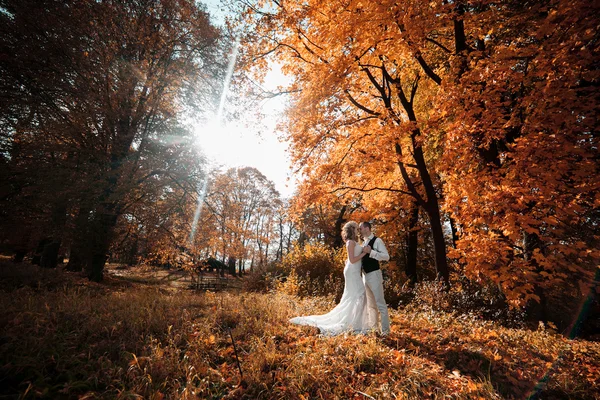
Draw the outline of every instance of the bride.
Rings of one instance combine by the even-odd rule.
[[[322,334],[335,335],[347,331],[352,331],[358,333],[364,333],[375,328],[375,322],[368,316],[367,300],[365,288],[361,275],[361,260],[368,253],[358,243],[358,224],[352,221],[345,224],[342,231],[342,237],[346,242],[346,247],[348,256],[344,270],[345,285],[343,295],[338,305],[326,314],[296,317],[289,320],[293,324],[314,326],[320,329]]]

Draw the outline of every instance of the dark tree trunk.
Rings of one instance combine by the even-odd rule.
[[[440,216],[437,198],[435,198],[435,201],[427,202],[426,211],[429,217],[434,245],[436,268],[438,278],[441,278],[447,284],[449,284],[449,272],[446,254],[446,246]]]
[[[304,232],[300,232],[298,240],[298,246],[302,249],[305,245],[308,238],[307,234],[303,231]]]
[[[541,286],[537,285],[536,286],[533,293],[539,297],[539,302],[532,299],[526,307],[529,318],[535,321],[548,321],[547,308],[547,297],[544,290]],[[525,260],[535,265],[537,272],[541,272],[541,267],[539,267],[533,258],[534,250],[541,249],[541,241],[539,237],[536,233],[531,233],[523,232],[523,238],[524,256]]]
[[[426,199],[422,198],[408,174],[404,165],[401,161],[398,162],[404,179],[416,200],[425,211],[429,219],[434,245],[436,271],[438,278],[443,280],[447,287],[449,283],[449,272],[446,254],[446,246],[444,237],[439,209],[439,203],[431,177],[427,168],[422,149],[417,139],[421,131],[417,128],[411,135],[413,146],[413,155],[426,195]],[[400,144],[395,144],[396,152],[402,158],[402,150]],[[416,121],[414,118],[414,113],[410,112],[408,117]]]
[[[87,268],[86,256],[86,249],[83,248],[83,239],[76,239],[71,248],[68,262],[66,268],[69,271],[78,272],[82,271]]]
[[[127,264],[128,266],[132,266],[136,264],[137,262],[137,257],[139,246],[139,238],[136,234],[136,236],[132,245],[129,251],[129,253],[127,257]]]
[[[418,238],[418,233],[417,226],[418,222],[419,208],[417,203],[415,200],[411,206],[409,218],[409,229],[406,240],[407,247],[406,258],[405,272],[409,280],[409,284],[412,286],[418,281],[417,270],[417,260]]]
[[[34,252],[31,263],[35,265],[40,265],[41,267],[41,260],[42,256],[45,246],[51,242],[51,238],[45,237],[40,240],[39,241],[37,246]]]
[[[418,203],[425,211],[429,220],[434,243],[436,269],[438,277],[443,280],[447,288],[449,284],[449,273],[446,255],[446,246],[442,226],[439,208],[439,203],[435,188],[430,174],[428,170],[420,140],[421,136],[420,128],[417,127],[411,132],[410,137],[413,150],[413,156],[420,179],[426,195],[425,200],[422,196],[406,170],[406,166],[403,161],[402,148],[398,142],[395,143],[395,150],[398,157],[398,164],[403,178],[408,188]],[[408,117],[409,121],[417,123],[413,100],[418,88],[419,77],[416,77],[413,83],[411,91],[409,96],[406,95],[399,79],[393,79],[383,67],[384,76],[395,85],[399,99]],[[378,87],[382,95],[385,99],[386,91],[378,84],[370,73],[369,77]],[[391,109],[391,98],[387,98],[385,102],[388,109]],[[398,121],[399,125],[403,121]]]
[[[105,179],[105,186],[104,191],[96,203],[94,220],[92,226],[88,274],[90,280],[98,282],[102,281],[105,264],[108,258],[108,252],[113,239],[114,229],[121,213],[124,194],[122,190],[123,178],[121,168],[128,155],[134,136],[134,129],[131,125],[131,119],[128,115],[118,119],[116,126],[117,136],[115,140],[114,147]]]
[[[27,250],[17,250],[14,255],[13,260],[14,263],[21,263],[23,260],[27,252],[25,251]]]
[[[40,262],[40,266],[44,268],[56,268],[58,261],[58,255],[61,242],[59,238],[58,241],[54,240],[44,246],[41,256]]]
[[[337,249],[343,246],[342,231],[342,225],[347,221],[344,217],[347,207],[345,204],[340,210],[339,214],[335,222],[334,230],[334,234],[333,247]]]
[[[65,229],[67,217],[66,218],[67,210],[66,200],[62,198],[59,198],[53,207],[51,219],[51,225],[49,228],[49,241],[43,248],[40,260],[40,265],[44,268],[57,268],[59,251],[62,241],[62,237]]]
[[[600,314],[597,312],[600,311],[598,306],[597,295],[600,291],[600,269],[597,269],[591,286],[588,293],[583,302],[579,316],[570,324],[567,330],[569,333],[568,338],[573,339],[586,331],[595,332],[600,332]],[[593,311],[594,304],[596,304],[596,312]]]
[[[228,266],[229,272],[232,276],[236,276],[236,258],[232,257],[229,257],[228,262]]]
[[[86,206],[82,206],[79,210],[75,223],[75,233],[70,251],[69,260],[67,264],[66,269],[70,271],[77,272],[87,270],[88,266],[89,244],[90,237],[89,236],[89,220],[90,208]]]
[[[116,205],[111,205],[100,211],[94,221],[91,235],[90,262],[88,270],[88,277],[91,281],[100,282],[103,280],[104,267],[108,257],[108,253],[112,239],[114,228],[117,222],[118,214]]]
[[[460,16],[454,20],[455,49],[456,54],[457,54],[464,50],[467,50],[467,46],[466,39],[464,24],[462,17],[464,14],[464,5],[460,4],[456,7],[457,14]]]
[[[449,220],[452,236],[452,240],[453,248],[457,249],[457,244],[458,238],[456,224],[453,217],[450,214],[449,216]]]
[[[279,220],[279,246],[276,259],[277,261],[281,261],[283,257],[283,247],[284,235],[283,224],[283,220],[281,217]]]

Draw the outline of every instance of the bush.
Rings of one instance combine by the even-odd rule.
[[[437,311],[454,312],[460,314],[469,314],[481,319],[496,321],[507,327],[521,327],[525,319],[524,310],[510,307],[504,295],[497,286],[491,283],[481,284],[468,279],[464,276],[452,277],[450,290],[445,290],[441,281],[426,281],[418,283],[412,292],[413,296],[411,305],[415,307],[425,307]],[[412,290],[405,287],[406,292]]]
[[[294,294],[302,297],[307,296],[314,296],[335,295],[337,299],[341,298],[344,287],[344,280],[343,271],[346,259],[346,252],[344,248],[336,250],[326,245],[316,243],[296,248],[283,258],[281,265],[285,279],[279,284],[278,288],[283,291],[289,294]],[[290,282],[286,282],[289,278]]]
[[[268,292],[275,289],[277,283],[284,279],[287,274],[282,268],[280,262],[270,262],[269,264],[256,266],[249,274],[247,274],[244,280],[244,289],[253,292]]]

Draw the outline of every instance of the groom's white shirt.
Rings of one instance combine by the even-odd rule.
[[[381,237],[380,239],[378,236],[374,243],[370,253],[369,257],[379,261],[389,261],[390,257]],[[372,232],[369,237],[364,240],[363,246],[367,246],[374,236]]]

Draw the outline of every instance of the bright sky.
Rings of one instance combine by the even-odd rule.
[[[255,105],[257,109],[249,109],[242,113],[239,121],[223,121],[219,124],[213,121],[206,126],[197,126],[196,131],[199,143],[206,155],[217,165],[221,165],[225,168],[230,167],[250,166],[256,168],[264,174],[267,178],[275,183],[277,189],[283,197],[290,197],[295,189],[293,178],[288,180],[290,173],[290,164],[286,153],[287,145],[279,141],[275,130],[277,121],[284,108],[285,97],[276,97]],[[275,91],[277,86],[285,84],[288,80],[275,65],[267,74],[263,87],[267,91]],[[225,14],[220,5],[220,0],[204,0],[209,12],[213,16],[216,23],[222,23]],[[264,115],[264,119],[258,125],[255,120],[258,113]],[[224,104],[225,111],[228,105],[227,99]]]

